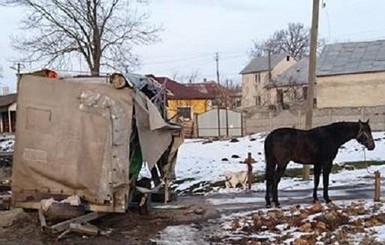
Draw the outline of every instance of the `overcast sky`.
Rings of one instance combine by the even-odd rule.
[[[136,49],[141,57],[143,66],[135,72],[142,74],[152,74],[171,77],[176,74],[185,76],[197,72],[200,79],[206,78],[212,80],[216,79],[215,52],[219,52],[219,68],[222,80],[228,78],[240,81],[239,71],[245,66],[249,59],[248,52],[252,46],[252,40],[264,40],[271,36],[274,31],[286,28],[289,22],[299,22],[310,28],[311,19],[312,0],[154,0],[150,0],[148,7],[151,13],[151,22],[158,24],[162,24],[165,30],[161,35],[161,41],[151,46],[140,47]],[[361,41],[385,39],[385,23],[384,19],[385,1],[381,0],[319,0],[325,3],[325,7],[320,9],[319,37],[325,38],[328,43],[352,41]],[[17,30],[19,21],[23,13],[20,9],[10,8],[0,8],[1,31],[0,40],[0,46],[1,50],[0,63],[3,69],[3,78],[0,78],[0,86],[6,84],[15,90],[15,71],[9,68],[13,64],[10,60],[16,56],[10,46],[9,36]]]

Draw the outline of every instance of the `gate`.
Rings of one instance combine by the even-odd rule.
[[[198,115],[197,114],[196,121],[197,137],[219,137],[224,136],[228,137],[239,136],[243,136],[242,117],[242,113],[226,109],[214,109]]]

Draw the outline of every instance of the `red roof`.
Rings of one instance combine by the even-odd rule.
[[[208,81],[206,82],[200,83],[196,83],[188,84],[187,86],[194,88],[202,93],[206,94],[210,99],[213,99],[218,97],[219,96],[229,96],[230,92],[228,89],[220,85],[214,81]]]
[[[169,99],[191,100],[196,99],[211,99],[211,97],[207,94],[203,93],[192,87],[177,82],[169,78],[165,77],[157,77],[153,75],[146,75],[146,76],[155,80],[161,85],[165,85],[166,89],[170,91],[172,94]]]
[[[0,107],[7,107],[11,105],[12,104],[17,102],[17,94],[15,93],[11,93],[13,94],[1,95],[0,96]]]

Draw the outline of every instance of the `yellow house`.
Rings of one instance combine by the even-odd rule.
[[[323,50],[317,62],[317,83],[316,87],[317,99],[317,108],[324,108],[359,107],[367,107],[385,105],[385,98],[384,94],[385,88],[385,40],[376,40],[378,41],[359,42],[341,43],[326,45]]]
[[[147,77],[155,81],[162,86],[167,89],[167,113],[168,119],[175,121],[192,121],[195,114],[199,114],[207,111],[211,108],[212,96],[208,94],[203,93],[194,88],[177,82],[169,78],[165,77],[156,77],[152,75],[147,75]]]

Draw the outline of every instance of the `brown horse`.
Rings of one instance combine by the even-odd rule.
[[[308,130],[302,130],[291,128],[279,128],[271,132],[267,137],[264,144],[266,168],[265,170],[266,190],[266,207],[271,207],[270,193],[272,196],[272,200],[278,208],[279,204],[278,199],[278,184],[286,169],[287,165],[290,161],[303,164],[310,164],[314,165],[314,181],[313,200],[318,202],[317,191],[321,170],[323,174],[323,195],[324,199],[327,203],[332,202],[328,194],[329,176],[332,167],[332,163],[336,156],[339,148],[345,143],[351,139],[355,139],[369,150],[373,150],[375,147],[368,120],[367,122],[339,122],[324,126],[318,127]]]

